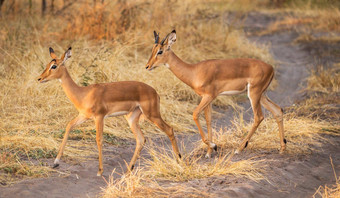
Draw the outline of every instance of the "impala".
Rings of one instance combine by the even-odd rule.
[[[64,150],[69,133],[73,127],[82,123],[87,120],[92,119],[95,121],[96,129],[96,140],[99,153],[99,169],[97,175],[100,176],[103,172],[103,165],[102,150],[103,136],[104,118],[111,116],[117,116],[124,115],[136,139],[136,146],[134,154],[127,169],[131,172],[145,142],[145,139],[139,125],[139,119],[142,114],[168,135],[172,144],[174,152],[180,157],[180,155],[172,128],[168,124],[164,122],[160,114],[160,98],[156,91],[148,85],[141,82],[131,81],[114,82],[108,83],[96,84],[85,87],[80,87],[74,82],[69,74],[65,65],[66,60],[71,57],[71,47],[64,53],[59,60],[56,56],[53,49],[49,47],[50,55],[52,59],[47,65],[46,68],[37,80],[42,83],[55,79],[59,79],[64,91],[79,112],[79,115],[69,122],[66,128],[66,131],[57,156],[54,162],[54,167],[59,166],[59,162]]]
[[[239,94],[247,91],[248,95],[254,115],[254,122],[250,131],[234,153],[240,153],[248,144],[248,142],[264,118],[262,113],[261,104],[273,114],[279,127],[280,145],[280,153],[283,153],[286,148],[286,141],[284,138],[283,117],[283,113],[282,109],[265,95],[265,92],[272,80],[274,75],[274,70],[272,66],[256,59],[244,59],[207,60],[194,64],[188,64],[181,60],[171,49],[172,44],[176,42],[176,31],[174,30],[161,41],[159,39],[159,35],[154,30],[155,43],[152,49],[151,55],[146,65],[146,70],[151,70],[164,63],[174,74],[178,78],[193,89],[196,93],[202,97],[200,103],[193,113],[193,118],[197,126],[203,142],[208,145],[207,158],[211,157],[212,149],[217,150],[217,146],[212,141],[211,117],[212,107],[211,103],[218,95],[230,95]],[[199,122],[199,114],[204,110],[207,127],[208,135],[207,138]]]

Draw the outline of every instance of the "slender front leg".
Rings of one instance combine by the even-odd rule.
[[[196,109],[195,109],[193,114],[193,118],[197,126],[201,136],[204,143],[208,145],[208,147],[213,148],[215,150],[217,150],[217,146],[208,139],[206,139],[204,132],[200,124],[199,119],[199,115],[202,111],[204,109],[211,103],[214,98],[210,96],[203,96],[203,97],[200,103]]]
[[[102,116],[98,116],[95,118],[96,130],[96,139],[99,155],[99,167],[98,171],[97,176],[101,176],[103,172],[103,166],[102,149],[103,135],[104,117]]]
[[[54,164],[53,168],[57,167],[59,166],[59,162],[64,150],[66,143],[68,139],[69,133],[72,129],[74,127],[82,123],[88,119],[84,116],[80,114],[78,116],[69,122],[66,128],[65,134],[64,135],[63,140],[59,148],[59,151],[57,156],[54,162]]]
[[[204,110],[206,122],[207,123],[208,139],[209,142],[212,142],[212,135],[211,120],[212,106],[211,102]],[[207,153],[205,157],[208,158],[210,158],[211,157],[212,149],[211,147],[208,147],[208,149]]]

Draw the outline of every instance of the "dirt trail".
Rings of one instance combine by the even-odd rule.
[[[271,160],[267,176],[270,182],[264,181],[257,183],[248,180],[235,178],[231,176],[223,176],[199,180],[190,181],[186,184],[208,192],[215,193],[222,197],[310,197],[315,191],[319,185],[330,184],[334,183],[335,181],[330,162],[329,155],[331,155],[338,174],[340,176],[340,154],[339,150],[340,138],[329,137],[335,141],[335,145],[325,145],[320,152],[309,155],[298,156],[280,155],[275,152],[256,152],[246,151],[235,157],[241,159],[263,154],[264,158]],[[274,101],[283,107],[291,106],[297,100],[302,98],[300,91],[304,83],[303,79],[308,76],[308,67],[316,64],[315,58],[311,55],[310,46],[295,45],[291,42],[299,36],[298,32],[290,31],[286,31],[258,37],[250,35],[250,39],[259,43],[271,44],[270,50],[274,57],[279,63],[276,72],[277,74],[278,86],[275,91],[269,91],[268,95]],[[87,161],[76,165],[72,165],[62,162],[58,170],[71,173],[68,175],[60,178],[57,174],[48,178],[25,180],[11,186],[0,188],[0,197],[95,197],[101,191],[100,187],[105,187],[106,183],[102,178],[96,176],[97,168],[97,160],[93,157]],[[117,147],[105,145],[104,160],[104,177],[107,179],[114,168],[121,170],[122,165],[124,168],[124,160],[128,161],[131,159],[135,145],[132,140],[126,145]],[[257,13],[250,13],[245,23],[246,31],[249,32],[267,27],[270,22],[274,21],[273,17]],[[232,111],[225,111],[223,118],[215,119],[215,126],[224,125],[232,118]],[[198,133],[193,135],[181,135],[181,141],[188,142],[192,142],[199,139]],[[248,121],[252,115],[251,110],[247,112]],[[244,107],[249,109],[249,102],[244,102]],[[52,164],[54,159],[49,159],[47,163]]]

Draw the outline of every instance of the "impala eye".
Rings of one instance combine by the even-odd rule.
[[[164,52],[162,51],[158,51],[158,53],[156,54],[160,55]]]
[[[50,68],[52,69],[56,69],[57,67],[57,65],[54,65]]]

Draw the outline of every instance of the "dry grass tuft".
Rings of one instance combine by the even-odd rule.
[[[314,192],[313,198],[319,197],[326,198],[336,198],[340,197],[340,178],[338,178],[336,182],[336,184],[331,187],[328,187],[326,184],[325,187],[321,186],[319,187],[315,193]]]
[[[312,70],[310,75],[307,79],[307,86],[305,90],[307,93],[308,97],[306,100],[302,101],[295,107],[295,111],[299,116],[303,116],[311,118],[319,118],[325,120],[329,120],[339,125],[340,116],[339,111],[339,104],[340,70],[340,64],[338,63],[329,68],[326,68],[322,66],[318,66],[316,70]]]
[[[340,197],[340,177],[338,178],[336,174],[333,162],[331,156],[330,158],[331,164],[333,169],[336,182],[336,184],[331,187],[328,187],[326,184],[325,187],[321,186],[319,187],[315,193],[314,192],[313,198],[317,197],[328,198],[336,198]]]
[[[201,189],[197,189],[189,186],[182,181],[187,181],[195,179],[200,179],[223,175],[232,175],[236,177],[245,177],[257,182],[266,178],[262,174],[265,170],[266,165],[262,162],[265,160],[258,160],[254,158],[238,161],[232,161],[232,155],[228,154],[221,156],[213,161],[208,163],[203,160],[200,156],[193,152],[184,155],[181,160],[176,160],[171,151],[161,148],[159,151],[152,148],[147,148],[151,156],[151,159],[143,159],[147,162],[143,169],[138,168],[131,173],[123,176],[119,179],[114,179],[111,175],[107,188],[103,189],[103,197],[143,197],[147,196],[166,197],[170,196],[175,197],[210,197],[215,195],[209,191],[209,194]],[[171,183],[162,181],[172,181]]]
[[[238,177],[246,177],[254,181],[265,179],[262,174],[264,170],[263,160],[257,160],[254,158],[234,162],[232,160],[233,154],[228,153],[220,156],[212,162],[207,162],[200,158],[203,155],[198,155],[196,151],[194,151],[184,155],[180,160],[176,160],[172,153],[163,148],[158,151],[152,148],[149,148],[149,152],[151,156],[151,159],[145,159],[147,169],[145,174],[151,177],[160,178],[173,181],[186,181],[194,179],[198,179],[216,176],[221,175],[232,175]]]
[[[322,135],[323,134],[335,135],[340,136],[340,125],[330,125],[330,123],[325,121],[303,117],[299,117],[294,113],[286,113],[284,117],[285,137],[287,141],[287,152],[291,154],[300,154],[309,153],[315,149],[315,146],[320,146],[324,143],[332,143],[331,141]],[[280,141],[278,133],[278,127],[274,118],[266,118],[261,124],[250,140],[247,149],[256,150],[265,150],[270,151],[280,149]],[[225,148],[236,149],[239,145],[239,144],[248,133],[251,127],[252,122],[245,124],[242,113],[238,118],[236,117],[230,128],[224,130],[222,129],[213,132],[213,141],[220,147]],[[202,148],[206,149],[206,145],[200,142],[197,148],[202,149]]]
[[[192,188],[180,183],[174,184],[170,184],[162,185],[155,180],[148,177],[144,175],[144,169],[137,168],[131,174],[125,175],[118,179],[116,179],[111,175],[108,183],[107,181],[108,186],[103,189],[102,197],[106,198],[117,197],[170,197],[168,196],[175,197],[208,197],[213,194],[203,192],[199,189]]]
[[[326,94],[334,93],[338,93],[340,90],[340,63],[336,64],[331,68],[327,69],[326,69],[322,66],[318,66],[316,70],[312,70],[311,75],[308,77],[307,82],[307,90]]]

